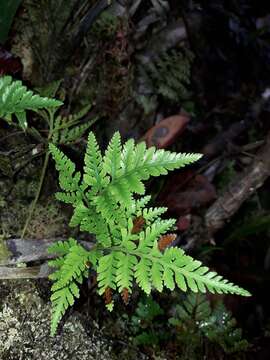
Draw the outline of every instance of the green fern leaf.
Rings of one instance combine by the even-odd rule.
[[[117,254],[116,273],[115,271],[116,282],[118,289],[120,293],[123,289],[127,289],[130,293],[133,286],[133,279],[134,273],[133,275],[134,268],[137,264],[138,261],[136,257],[134,256],[127,257],[126,254],[118,252]]]
[[[57,144],[71,144],[75,142],[82,137],[85,132],[97,121],[97,117],[80,124],[80,122],[85,115],[87,114],[91,107],[91,105],[87,105],[79,112],[75,114],[67,116],[63,116],[61,115],[57,116],[54,122],[54,126],[52,138],[52,143]]]
[[[111,254],[103,256],[99,261],[98,268],[97,266],[97,271],[98,277],[97,277],[99,289],[99,294],[101,295],[106,292],[104,291],[109,288],[115,290],[116,288],[116,268],[118,252],[112,252]]]
[[[152,287],[151,276],[151,262],[149,259],[145,258],[141,258],[137,265],[135,267],[135,275],[136,281],[139,286],[145,293],[149,295],[151,292]]]
[[[75,300],[74,297],[79,298],[79,290],[78,286],[74,283],[71,283],[70,285],[57,291],[53,293],[51,297],[52,307],[52,311],[51,332],[51,336],[54,336],[56,332],[59,323],[69,306],[73,305]]]
[[[71,247],[77,244],[76,240],[75,240],[72,238],[71,238],[66,241],[59,241],[55,243],[48,247],[48,253],[51,254],[56,254],[59,256],[67,255]]]
[[[115,179],[119,172],[121,163],[121,150],[122,148],[121,143],[120,132],[116,132],[112,138],[105,153],[105,155],[103,159],[103,169],[104,173],[106,173],[111,176],[112,181]]]
[[[22,129],[25,130],[27,127],[26,110],[36,111],[42,108],[48,109],[61,106],[62,102],[57,100],[39,96],[34,94],[24,86],[23,86],[21,81],[14,80],[9,76],[4,76],[0,78],[0,117],[4,118],[8,123],[12,124],[11,115],[13,114],[15,115]]]
[[[101,189],[108,184],[109,181],[106,177],[104,182],[104,173],[102,170],[102,155],[94,135],[91,131],[88,138],[88,143],[85,155],[84,161],[85,165],[84,168],[84,182],[88,185],[93,187],[92,189],[95,193]]]
[[[75,172],[75,167],[74,163],[63,154],[54,144],[50,144],[49,148],[53,158],[56,164],[56,168],[59,172],[59,183],[61,188],[64,192],[56,194],[57,199],[64,202],[74,204],[81,203],[83,198],[83,194],[80,185],[81,174],[79,172]]]
[[[166,233],[171,230],[174,224],[175,224],[175,220],[174,219],[170,219],[168,220],[156,220],[156,222],[151,225],[152,226],[147,227],[145,231],[140,233],[140,238],[138,247],[138,251],[142,252],[143,253],[148,253],[153,249],[155,250],[157,246],[157,241],[161,235]]]
[[[59,255],[57,259],[50,261],[49,265],[55,267],[55,272],[49,276],[53,282],[52,289],[53,316],[52,323],[52,332],[54,333],[59,322],[68,307],[74,303],[74,297],[79,296],[79,285],[87,275],[89,266],[97,272],[98,293],[108,295],[113,290],[120,293],[124,291],[132,292],[133,283],[136,282],[147,295],[154,289],[162,291],[165,286],[172,291],[176,286],[183,291],[191,290],[195,292],[230,293],[246,296],[250,295],[247,291],[235,285],[184,253],[182,249],[171,247],[161,252],[158,247],[160,238],[173,228],[176,220],[160,218],[167,208],[145,208],[151,198],[147,196],[134,200],[134,194],[145,194],[145,189],[142,182],[152,176],[166,175],[168,171],[183,167],[199,159],[200,154],[178,154],[153,148],[147,149],[145,143],[135,144],[133,140],[129,140],[122,147],[119,132],[114,135],[103,157],[94,135],[90,133],[84,161],[84,174],[75,171],[75,164],[51,143],[50,149],[59,173],[59,183],[63,192],[57,193],[57,198],[73,205],[74,211],[69,226],[78,226],[80,230],[88,232],[95,236],[96,246],[88,252],[72,238],[66,242],[59,242],[50,247],[50,252]],[[112,311],[113,303],[109,297],[107,308]],[[136,221],[141,222],[135,232]]]

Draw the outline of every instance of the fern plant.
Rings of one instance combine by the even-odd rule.
[[[21,81],[14,80],[9,76],[0,77],[0,117],[7,121],[10,124],[12,124],[12,115],[14,114],[18,121],[19,126],[25,131],[27,127],[26,110],[36,111],[42,108],[50,109],[51,108],[56,108],[63,104],[62,102],[55,99],[50,99],[46,97],[42,97],[36,94],[29,90],[23,85]]]
[[[153,103],[158,95],[165,99],[173,103],[182,102],[188,98],[189,92],[187,88],[190,83],[191,73],[191,66],[194,56],[192,52],[186,48],[183,48],[182,51],[176,50],[162,53],[152,62],[147,63],[144,67],[140,69],[143,73],[145,79],[147,79],[147,83],[152,93],[146,96],[142,95],[138,96],[137,100],[144,109],[145,113],[149,113],[154,105]]]
[[[22,239],[25,235],[37,202],[40,195],[46,172],[49,159],[48,143],[61,144],[69,145],[73,143],[83,136],[83,135],[98,118],[94,118],[82,123],[82,118],[86,116],[91,107],[90,105],[84,107],[76,114],[65,116],[56,113],[58,109],[63,103],[60,101],[46,96],[54,97],[60,85],[61,81],[57,81],[50,84],[44,89],[39,89],[47,95],[43,96],[35,94],[24,86],[21,81],[14,80],[9,76],[0,77],[0,118],[3,118],[9,125],[17,125],[12,120],[12,116],[15,115],[19,127],[39,141],[41,143],[46,145],[45,152],[45,157],[42,169],[39,183],[35,198],[31,205],[22,233]],[[44,138],[36,128],[28,127],[26,115],[26,110],[31,110],[37,112],[40,117],[46,125],[47,129],[46,133],[48,137]]]
[[[208,341],[212,344],[218,345],[227,354],[231,354],[244,351],[248,348],[249,344],[242,336],[242,330],[236,327],[237,324],[231,313],[225,308],[224,304],[220,301],[212,307],[209,300],[202,294],[189,293],[183,301],[175,307],[174,316],[169,319],[169,323],[177,329],[177,337],[186,359],[201,359],[203,356],[204,342]]]
[[[146,196],[143,182],[153,176],[165,175],[170,171],[192,163],[200,158],[200,154],[179,154],[163,150],[157,150],[153,147],[147,149],[144,141],[136,145],[133,139],[129,140],[122,146],[119,132],[113,136],[104,155],[100,151],[94,134],[90,133],[84,161],[84,173],[76,171],[75,164],[53,144],[50,144],[50,150],[59,172],[59,181],[62,191],[56,194],[57,199],[73,206],[74,212],[70,222],[71,227],[79,226],[80,230],[95,234],[96,244],[89,252],[73,239],[55,244],[49,251],[59,256],[49,264],[57,269],[50,277],[54,282],[52,288],[52,298],[53,309],[51,333],[55,334],[59,322],[68,307],[73,304],[74,298],[79,296],[79,285],[88,274],[89,266],[97,272],[98,293],[105,296],[106,306],[111,311],[113,307],[113,293],[119,292],[125,301],[131,293],[134,280],[147,295],[153,288],[161,292],[165,286],[171,290],[177,286],[184,291],[190,289],[195,292],[233,293],[249,297],[248,292],[224,279],[216,273],[184,253],[182,249],[174,247],[164,249],[159,247],[159,241],[162,236],[174,228],[175,220],[160,218],[166,211],[166,207],[147,208],[150,197]]]
[[[143,296],[136,307],[135,312],[128,323],[133,339],[135,345],[149,346],[158,345],[162,341],[168,339],[168,334],[164,328],[164,324],[161,320],[160,316],[164,315],[164,311],[159,304],[150,296]]]

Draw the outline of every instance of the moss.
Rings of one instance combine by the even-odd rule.
[[[53,199],[48,199],[47,203],[38,203],[35,208],[33,215],[28,228],[26,236],[33,239],[50,238],[61,236],[66,233],[67,221],[60,208],[59,204],[56,204]],[[2,208],[0,216],[0,233],[2,232],[11,236],[20,236],[23,227],[26,219],[27,212],[29,205],[27,206],[23,203],[19,201],[16,201],[12,207],[6,205]],[[0,255],[1,253],[1,241],[0,243]]]
[[[7,259],[9,258],[11,254],[6,245],[4,242],[4,236],[2,235],[0,235],[0,261],[3,260]]]

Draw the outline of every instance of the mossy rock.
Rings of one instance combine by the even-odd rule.
[[[79,315],[73,314],[68,318],[60,332],[57,336],[53,338],[49,336],[50,326],[50,304],[43,301],[39,294],[33,281],[14,281],[0,283],[0,292],[2,297],[0,307],[0,360],[62,360],[66,359],[79,360],[114,359],[109,341],[105,339],[101,330],[95,324],[92,334],[86,334]]]

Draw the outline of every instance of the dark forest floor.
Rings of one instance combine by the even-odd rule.
[[[0,75],[10,75],[23,81],[28,87],[48,96],[54,95],[65,103],[59,114],[62,118],[86,110],[77,118],[86,128],[74,142],[62,147],[75,160],[81,164],[89,128],[94,131],[103,150],[114,132],[118,129],[124,139],[145,140],[148,145],[180,152],[200,152],[205,156],[187,170],[177,171],[148,183],[147,190],[156,204],[168,207],[169,215],[177,219],[177,245],[226,277],[252,293],[252,297],[183,294],[179,291],[167,292],[146,299],[136,288],[127,306],[119,302],[113,313],[108,313],[90,282],[83,285],[81,298],[64,319],[68,325],[59,330],[59,348],[50,340],[50,358],[80,358],[181,359],[270,359],[270,318],[268,289],[270,277],[270,178],[270,130],[269,126],[270,68],[270,5],[268,1],[234,0],[153,0],[113,1],[110,7],[106,1],[73,0],[66,2],[51,0],[14,1],[15,14],[0,3]],[[28,113],[29,126],[39,133],[25,132],[0,120],[0,262],[10,256],[5,243],[21,237],[31,202],[37,193],[45,151],[47,128],[43,118],[35,113]],[[16,296],[26,286],[44,306],[44,314],[48,308],[50,282],[46,279],[24,280],[8,283],[4,274],[0,295],[0,354],[4,359],[41,359],[46,349],[27,351],[30,339],[20,340],[19,331],[24,332],[34,318],[32,310],[23,317],[20,308],[16,326],[7,322],[8,303],[13,299],[20,302]],[[68,227],[70,207],[58,204],[53,195],[58,186],[53,162],[49,162],[39,198],[25,233],[25,239],[44,240],[79,235]],[[96,354],[76,351],[73,355],[64,347],[75,327],[78,344],[98,344]],[[24,264],[22,268],[40,267],[44,261],[35,260]],[[9,339],[5,337],[9,326],[18,329]],[[21,305],[10,305],[11,312]]]

